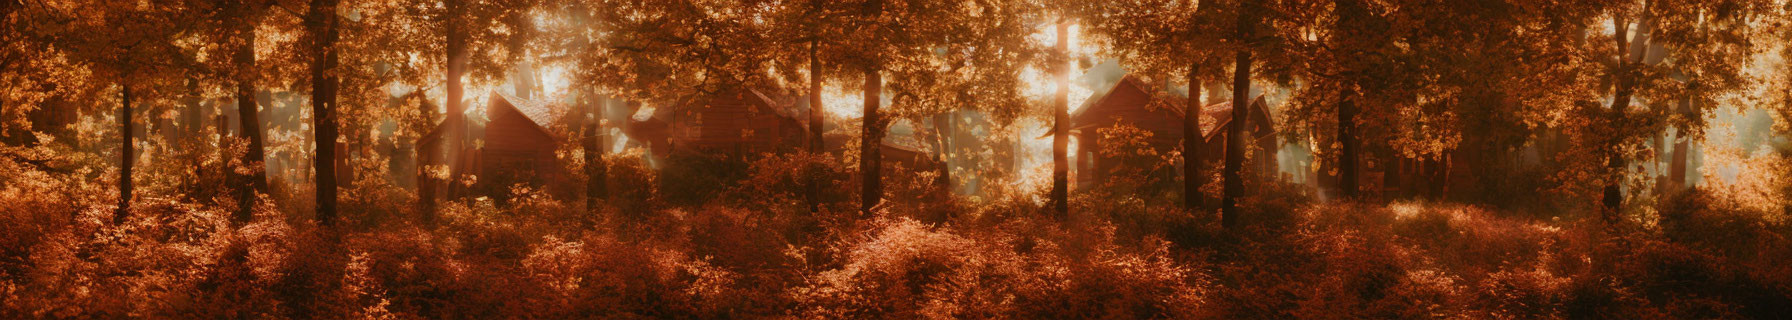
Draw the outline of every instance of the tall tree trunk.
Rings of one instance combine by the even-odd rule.
[[[233,218],[235,222],[242,223],[252,220],[252,210],[259,193],[268,193],[267,177],[264,164],[265,158],[263,135],[259,123],[257,100],[254,89],[258,76],[254,53],[256,36],[254,30],[257,23],[250,17],[256,13],[249,11],[250,3],[237,4],[242,11],[237,13],[243,20],[239,22],[237,33],[239,44],[233,58],[238,68],[236,94],[239,116],[240,136],[248,141],[248,148],[244,156],[243,164],[251,169],[251,173],[240,177],[238,202],[240,207]]]
[[[432,177],[430,168],[435,154],[440,154],[441,144],[436,145],[437,150],[433,154],[424,152],[424,147],[431,142],[423,139],[427,137],[420,136],[412,145],[412,150],[414,162],[413,170],[418,194],[419,222],[425,226],[433,226],[435,221],[437,188],[438,180]],[[425,99],[418,104],[419,112],[426,119],[433,119],[436,111],[436,106]]]
[[[131,89],[127,83],[121,82],[121,108],[119,116],[120,132],[122,137],[120,147],[120,171],[118,180],[119,198],[114,218],[115,222],[122,222],[129,215],[133,189],[132,175],[134,163],[134,147],[132,141],[133,132],[132,117],[132,100]]]
[[[465,147],[464,87],[462,81],[466,65],[467,40],[460,17],[464,14],[464,0],[445,0],[446,13],[442,19],[446,29],[446,79],[445,84],[446,98],[445,105],[446,113],[439,128],[443,131],[436,138],[443,142],[437,145],[436,155],[419,155],[419,171],[426,173],[429,166],[434,165],[447,166],[448,173],[445,182],[428,174],[419,175],[419,189],[422,211],[419,218],[424,226],[434,225],[437,218],[436,205],[436,198],[444,193],[452,197],[454,193],[454,182],[461,173],[461,157]],[[441,163],[432,163],[439,154]],[[427,142],[419,141],[418,145],[422,146]],[[441,190],[445,186],[448,190]]]
[[[203,99],[199,86],[199,79],[196,77],[189,77],[186,81],[188,96],[185,102],[185,109],[182,113],[184,130],[186,135],[186,141],[190,142],[197,143],[203,134],[203,130],[205,118],[202,109],[202,103]]]
[[[1632,73],[1641,60],[1645,46],[1632,46],[1629,37],[1628,24],[1621,14],[1613,21],[1617,34],[1615,38],[1620,60],[1616,76],[1616,85],[1609,123],[1614,128],[1621,128],[1626,125],[1627,114],[1635,88],[1635,77]],[[1621,187],[1627,170],[1627,161],[1618,150],[1623,141],[1618,139],[1609,150],[1607,166],[1613,173],[1613,178],[1605,183],[1602,200],[1602,217],[1609,222],[1618,220],[1623,200]],[[1648,12],[1649,3],[1645,3],[1644,13],[1635,36],[1637,41],[1644,41],[1647,34],[1652,31],[1652,18]]]
[[[587,179],[586,212],[595,213],[598,201],[605,198],[607,194],[606,175],[606,165],[603,158],[605,152],[600,139],[600,133],[603,114],[600,109],[608,101],[598,100],[587,93],[585,110],[588,120],[584,136],[584,157]]]
[[[445,116],[444,124],[446,131],[442,136],[448,140],[445,161],[450,170],[448,194],[451,199],[457,192],[456,183],[463,171],[462,158],[466,149],[466,145],[468,125],[465,115],[463,78],[467,63],[468,39],[462,20],[466,10],[464,0],[447,0],[446,37],[447,53],[446,108],[448,112]],[[427,214],[434,216],[432,212]]]
[[[950,192],[952,187],[951,174],[952,169],[950,164],[951,146],[950,138],[953,134],[952,123],[954,122],[952,113],[948,112],[938,114],[933,117],[934,126],[936,134],[935,145],[935,150],[936,162],[939,167],[940,176],[939,183],[943,186]]]
[[[1245,139],[1243,139],[1248,122],[1251,62],[1252,57],[1248,46],[1254,34],[1255,17],[1253,5],[1246,3],[1240,3],[1241,12],[1237,19],[1238,39],[1242,46],[1236,51],[1231,123],[1226,136],[1223,176],[1224,184],[1221,212],[1222,226],[1230,230],[1236,228],[1238,220],[1237,198],[1242,196],[1244,184],[1240,172],[1242,168]]]
[[[1688,166],[1689,152],[1689,141],[1686,132],[1676,132],[1674,135],[1673,153],[1670,160],[1669,169],[1669,184],[1673,191],[1681,190],[1686,184],[1686,179]],[[1683,99],[1676,111],[1684,115],[1691,115],[1691,99]]]
[[[1199,119],[1203,110],[1202,95],[1197,69],[1197,65],[1191,64],[1186,76],[1188,83],[1188,96],[1183,122],[1183,145],[1182,160],[1184,164],[1184,208],[1188,210],[1195,210],[1203,207],[1205,197],[1201,190],[1207,181],[1202,154],[1202,136]]]
[[[1358,132],[1355,119],[1358,112],[1356,103],[1358,96],[1356,88],[1360,79],[1348,78],[1341,85],[1337,103],[1337,138],[1340,146],[1339,155],[1339,195],[1345,199],[1354,199],[1358,196],[1360,179]],[[1364,33],[1369,31],[1366,21],[1368,14],[1367,9],[1360,0],[1339,1],[1337,5],[1340,18],[1335,25],[1341,47],[1356,48],[1364,46]],[[1345,61],[1342,72],[1353,75],[1362,68],[1355,56],[1346,55],[1340,59]]]
[[[1053,208],[1057,218],[1061,219],[1068,218],[1068,158],[1067,160],[1069,118],[1068,113],[1068,83],[1069,79],[1068,28],[1069,22],[1061,19],[1057,24],[1056,52],[1058,56],[1053,60],[1054,74],[1057,90],[1054,100],[1053,143],[1053,184],[1050,195]]]
[[[1342,198],[1347,199],[1355,199],[1358,195],[1359,172],[1358,162],[1360,158],[1357,137],[1357,126],[1355,122],[1355,118],[1358,111],[1355,104],[1356,96],[1356,90],[1349,84],[1345,84],[1339,94],[1337,116],[1338,125],[1337,129],[1338,141],[1340,145],[1339,162],[1339,191]]]
[[[865,81],[863,89],[864,108],[862,122],[863,132],[861,138],[861,171],[863,183],[861,194],[861,213],[868,218],[873,214],[872,210],[881,200],[882,193],[881,180],[881,150],[883,134],[883,123],[878,110],[881,100],[881,90],[882,82],[879,68],[871,67],[865,69]]]
[[[316,218],[321,225],[333,225],[337,219],[336,205],[337,201],[336,155],[337,127],[335,112],[338,77],[330,73],[336,67],[338,58],[335,44],[338,38],[336,7],[338,0],[312,0],[309,25],[313,36],[312,51],[315,58],[311,65],[312,99],[314,136],[313,140],[316,189]]]
[[[810,154],[819,156],[825,150],[823,114],[824,110],[821,95],[821,64],[818,58],[818,40],[812,40],[809,44],[809,92],[808,97],[810,104],[808,123],[809,130],[808,135]],[[820,211],[820,194],[823,182],[820,177],[810,176],[806,193],[806,198],[811,215]]]

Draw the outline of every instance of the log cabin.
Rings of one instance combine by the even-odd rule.
[[[555,152],[562,139],[547,128],[565,115],[541,101],[526,100],[501,92],[492,92],[485,109],[487,121],[484,126],[484,136],[480,143],[468,142],[465,150],[452,151],[448,142],[456,136],[466,134],[469,124],[461,121],[445,121],[419,139],[418,150],[420,162],[427,165],[445,165],[447,171],[475,175],[473,189],[494,196],[504,196],[510,186],[518,184],[540,187],[556,180],[569,178],[556,162]],[[451,196],[457,193],[456,189],[445,189],[450,183],[441,180],[429,181],[419,178],[419,187],[431,187],[435,190],[449,190]]]
[[[1186,98],[1175,96],[1149,85],[1130,75],[1124,77],[1098,96],[1088,100],[1087,105],[1071,115],[1071,134],[1077,138],[1077,153],[1072,161],[1078,168],[1078,181],[1089,181],[1091,185],[1105,181],[1107,174],[1121,163],[1102,155],[1100,151],[1104,142],[1099,131],[1123,125],[1130,126],[1152,133],[1147,145],[1164,153],[1180,148],[1183,137],[1183,120],[1187,103]],[[1250,115],[1249,141],[1254,155],[1249,163],[1258,174],[1265,177],[1275,176],[1277,170],[1274,155],[1278,148],[1274,123],[1263,97],[1259,96],[1252,104]],[[1224,135],[1233,123],[1231,119],[1232,102],[1228,101],[1201,107],[1201,158],[1210,164],[1205,167],[1215,170],[1223,160],[1225,140]]]

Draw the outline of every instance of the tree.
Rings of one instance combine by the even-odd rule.
[[[1257,11],[1261,9],[1259,4],[1249,1],[1240,1],[1236,18],[1236,53],[1234,71],[1232,121],[1226,138],[1223,175],[1224,185],[1221,209],[1221,225],[1228,229],[1237,229],[1237,198],[1242,196],[1244,186],[1241,174],[1243,155],[1245,149],[1244,130],[1249,124],[1248,105],[1251,84],[1252,42],[1256,41],[1255,29],[1258,22]]]
[[[779,1],[768,14],[772,21],[769,25],[770,39],[778,43],[770,53],[772,57],[770,64],[779,70],[787,70],[782,74],[772,74],[790,82],[805,82],[805,97],[810,105],[807,120],[808,131],[805,137],[808,153],[821,154],[825,152],[825,109],[821,94],[826,79],[822,54],[826,53],[822,48],[828,24],[838,22],[842,10],[826,1],[812,0],[796,1]],[[805,199],[812,214],[821,211],[820,194],[825,183],[820,177],[812,177],[806,182]],[[805,70],[804,74],[797,74],[795,70]]]
[[[467,0],[444,0],[446,10],[441,17],[446,40],[445,103],[447,112],[443,121],[443,127],[445,131],[442,135],[447,141],[445,147],[448,153],[445,164],[450,168],[449,183],[451,193],[455,190],[454,186],[462,174],[461,153],[466,151],[467,127],[463,80],[468,61],[468,45],[467,24],[479,20],[468,16]],[[429,211],[424,213],[426,223],[433,223],[435,216],[432,205]],[[433,202],[435,194],[431,194],[425,201]]]
[[[858,158],[862,177],[860,211],[868,216],[881,201],[883,191],[881,182],[882,164],[879,149],[889,122],[885,117],[892,112],[900,114],[916,109],[923,103],[917,91],[894,90],[893,104],[887,110],[882,103],[886,89],[926,87],[938,70],[932,62],[937,61],[935,49],[946,43],[951,31],[970,15],[961,13],[981,13],[976,8],[995,10],[1000,6],[979,6],[969,1],[859,0],[841,2],[794,0],[773,5],[772,22],[760,27],[800,33],[780,35],[773,38],[788,42],[786,48],[800,48],[812,41],[816,41],[814,55],[821,64],[810,67],[830,69],[808,73],[824,82],[830,78],[845,82],[862,80],[863,114]],[[768,52],[785,66],[796,66],[806,52]],[[789,67],[782,70],[797,70],[801,67]],[[796,78],[789,73],[784,78]]]
[[[585,168],[587,177],[586,210],[595,213],[598,201],[607,197],[608,193],[605,181],[606,175],[603,155],[605,151],[600,139],[601,124],[604,120],[601,111],[607,101],[593,97],[585,92],[580,99],[585,113],[587,125],[584,131],[584,154]]]
[[[1358,192],[1361,169],[1358,165],[1363,156],[1364,121],[1358,117],[1365,105],[1378,107],[1370,109],[1374,116],[1380,117],[1411,100],[1411,93],[1397,86],[1415,78],[1413,72],[1397,62],[1407,58],[1406,53],[1391,45],[1393,40],[1405,36],[1392,28],[1385,14],[1371,8],[1371,3],[1359,0],[1343,0],[1324,3],[1317,2],[1294,6],[1292,11],[1297,13],[1290,24],[1311,32],[1312,37],[1288,37],[1306,41],[1296,41],[1295,49],[1305,62],[1297,66],[1305,83],[1296,97],[1292,114],[1315,115],[1329,113],[1336,117],[1329,119],[1318,117],[1289,117],[1296,126],[1317,128],[1327,125],[1333,126],[1331,138],[1334,142],[1339,196],[1345,199],[1355,198]],[[1386,128],[1377,127],[1375,133],[1385,136]],[[1384,7],[1393,7],[1397,3],[1377,3]],[[1396,123],[1381,127],[1398,127]]]
[[[91,78],[84,79],[88,90],[97,93],[112,87],[118,88],[119,152],[118,202],[114,217],[115,221],[123,221],[129,214],[134,188],[135,144],[133,134],[137,103],[142,102],[144,93],[152,93],[169,83],[174,70],[190,67],[191,60],[180,58],[181,52],[173,43],[176,35],[193,25],[186,7],[170,4],[126,3],[78,3],[50,4],[33,11],[35,22],[30,37],[48,43],[64,44],[74,63],[88,70]]]
[[[1068,45],[1069,29],[1068,20],[1059,20],[1056,24],[1056,35],[1054,55],[1050,62],[1056,86],[1053,104],[1053,183],[1050,198],[1058,219],[1068,219],[1068,172],[1069,166],[1067,157],[1069,121],[1068,104],[1069,79],[1071,70]]]
[[[239,208],[232,220],[240,223],[250,221],[257,193],[267,193],[269,188],[264,164],[265,153],[263,145],[263,133],[260,125],[258,104],[255,95],[255,89],[258,71],[256,67],[255,46],[256,37],[255,30],[261,9],[258,4],[250,2],[231,2],[227,15],[231,21],[225,24],[232,25],[232,62],[237,68],[233,78],[236,84],[235,90],[240,126],[239,136],[248,141],[248,149],[244,156],[243,165],[248,167],[251,173],[240,176],[238,204]]]
[[[441,57],[439,78],[444,80],[446,114],[440,122],[446,162],[422,164],[428,166],[443,166],[447,168],[449,190],[435,190],[436,181],[429,175],[420,175],[420,200],[423,204],[421,220],[426,224],[433,224],[436,218],[434,201],[443,191],[452,198],[461,191],[457,184],[465,178],[467,168],[460,156],[469,149],[468,121],[466,117],[466,87],[469,80],[476,85],[504,75],[514,63],[528,56],[529,43],[539,34],[528,15],[529,10],[540,6],[537,1],[445,0],[440,7],[417,8],[408,1],[392,1],[383,5],[383,9],[410,16],[396,19],[398,30],[380,30],[387,35],[410,35],[403,23],[425,24],[431,26],[426,33],[413,36],[442,39],[442,42],[427,42],[413,45],[415,51],[433,58]],[[400,55],[379,60],[388,63],[401,63],[410,57]],[[398,38],[386,40],[403,41],[408,39]]]
[[[1084,23],[1083,28],[1109,53],[1123,59],[1134,72],[1182,74],[1188,90],[1187,104],[1184,111],[1181,159],[1183,166],[1183,208],[1193,210],[1202,207],[1206,197],[1200,191],[1209,179],[1201,154],[1200,109],[1202,105],[1202,87],[1208,79],[1220,79],[1224,70],[1219,62],[1227,52],[1214,44],[1221,42],[1223,24],[1217,6],[1206,2],[1167,0],[1129,0],[1100,2],[1079,2],[1073,8],[1072,15]]]
[[[336,92],[339,81],[335,72],[338,60],[335,44],[339,37],[338,31],[337,0],[312,0],[306,16],[306,24],[309,40],[309,49],[314,59],[310,65],[312,93],[314,159],[316,190],[316,220],[322,225],[334,225],[337,219],[337,191],[335,142],[338,138],[336,118],[334,113],[337,106]]]
[[[1606,141],[1607,168],[1611,177],[1604,182],[1601,205],[1603,217],[1609,221],[1618,219],[1624,197],[1622,189],[1630,158],[1638,156],[1641,138],[1663,130],[1665,122],[1660,119],[1677,119],[1675,126],[1683,132],[1699,132],[1701,118],[1676,117],[1671,108],[1661,107],[1638,110],[1630,108],[1639,100],[1665,106],[1684,99],[1692,99],[1695,105],[1710,108],[1721,96],[1741,90],[1750,85],[1743,69],[1758,50],[1748,39],[1760,27],[1750,21],[1756,13],[1769,11],[1772,4],[1766,1],[1689,1],[1645,0],[1640,3],[1618,3],[1608,6],[1615,32],[1611,38],[1615,46],[1599,51],[1614,58],[1609,73],[1613,90],[1607,125],[1612,135]],[[1662,63],[1654,64],[1647,60],[1656,44],[1668,50]]]

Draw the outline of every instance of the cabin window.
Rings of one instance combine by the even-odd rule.
[[[742,129],[741,132],[741,137],[750,139],[754,136],[755,132],[755,130],[751,129]]]

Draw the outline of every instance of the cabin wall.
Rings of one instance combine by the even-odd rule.
[[[769,152],[798,147],[800,143],[802,129],[796,121],[781,115],[748,91],[735,94],[725,94],[714,97],[704,102],[684,106],[675,113],[671,128],[671,148],[693,152],[752,153]]]

